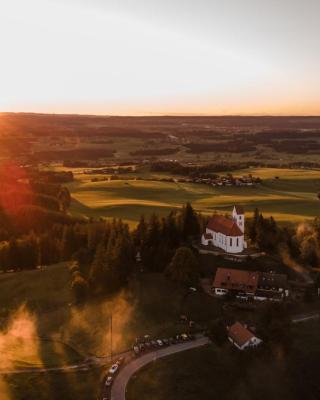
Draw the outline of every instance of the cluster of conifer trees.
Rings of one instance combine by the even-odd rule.
[[[170,212],[167,217],[161,218],[154,214],[147,220],[142,216],[135,230],[129,231],[128,226],[120,220],[114,220],[110,222],[100,222],[87,225],[87,245],[78,249],[72,256],[77,261],[72,266],[72,286],[76,296],[79,300],[88,294],[93,295],[103,293],[112,293],[125,286],[132,274],[138,271],[155,272],[161,272],[166,271],[172,279],[177,280],[175,275],[171,274],[169,266],[179,248],[190,241],[194,237],[199,235],[201,227],[202,217],[194,211],[190,204],[186,204],[181,210]],[[187,272],[179,282],[185,284],[192,283],[197,272],[188,275],[190,268],[196,271],[196,262],[192,252],[189,248],[181,248],[180,253],[187,253],[187,256],[178,257],[176,262],[177,268]],[[183,263],[185,259],[191,260],[191,266]]]
[[[318,267],[320,263],[320,218],[316,217],[312,222],[305,222],[297,226],[292,226],[280,227],[272,217],[268,218],[264,218],[257,208],[254,212],[253,218],[248,221],[247,228],[247,233],[252,243],[256,245],[261,250],[275,254],[280,254],[284,251],[292,258],[305,265],[313,267]]]

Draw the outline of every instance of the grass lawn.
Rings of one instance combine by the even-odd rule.
[[[144,274],[130,283],[129,288],[112,298],[108,297],[96,298],[81,308],[72,306],[73,298],[70,287],[69,272],[66,264],[62,263],[39,270],[0,275],[0,290],[1,313],[3,324],[2,334],[5,354],[2,365],[3,369],[7,367],[52,366],[73,363],[91,354],[105,355],[110,353],[110,317],[112,312],[113,328],[113,352],[119,352],[130,348],[135,337],[146,334],[159,335],[169,335],[187,329],[179,324],[179,315],[186,314],[201,325],[220,314],[220,303],[214,299],[199,292],[186,295],[185,291],[176,287],[161,274]],[[14,302],[9,300],[14,292]],[[66,343],[65,347],[61,342]]]
[[[209,320],[217,317],[221,313],[220,302],[200,292],[186,295],[186,291],[176,287],[161,274],[143,274],[131,283],[128,289],[113,298],[100,297],[80,308],[69,305],[73,302],[70,286],[67,264],[62,263],[40,270],[0,275],[0,294],[2,325],[0,336],[0,369],[26,368],[44,366],[48,367],[76,363],[89,354],[108,355],[110,351],[110,313],[113,318],[113,349],[114,353],[130,348],[135,337],[147,334],[163,337],[184,331],[188,328],[179,322],[179,315],[186,314],[201,326]],[[95,399],[100,383],[100,371],[86,371],[88,372],[61,374],[55,373],[45,374],[9,375],[0,381],[0,392],[4,400],[41,399],[76,399],[91,400]],[[14,301],[9,300],[14,292]],[[42,340],[43,336],[51,340]]]
[[[320,354],[319,327],[319,322],[312,322],[298,325],[293,328],[293,342],[291,350],[286,352],[280,347],[252,353],[245,353],[234,350],[229,343],[221,348],[211,345],[166,357],[142,369],[129,383],[128,387],[127,400],[210,400],[214,399],[233,400],[298,400],[302,399],[313,400],[319,397],[320,387],[317,371],[318,358]]]
[[[4,377],[0,380],[0,386],[1,400],[25,400],[29,399],[46,400],[55,400],[59,399],[68,400],[96,400],[99,394],[101,373],[101,370],[92,370],[90,371],[64,374],[60,373],[12,375]]]
[[[70,212],[75,215],[97,217],[121,217],[133,226],[142,214],[149,215],[154,212],[164,216],[171,209],[178,208],[187,201],[191,202],[196,209],[210,215],[214,210],[223,211],[230,211],[232,204],[242,204],[248,213],[252,212],[257,206],[266,216],[272,215],[277,220],[283,222],[297,222],[313,218],[319,214],[320,203],[316,196],[320,189],[320,170],[281,169],[265,168],[263,169],[252,169],[236,171],[234,175],[241,175],[250,173],[263,179],[262,185],[255,187],[210,187],[205,185],[152,181],[136,180],[132,179],[97,182],[91,182],[91,176],[81,174],[75,175],[77,180],[69,185],[73,200]],[[275,179],[276,175],[280,179]]]

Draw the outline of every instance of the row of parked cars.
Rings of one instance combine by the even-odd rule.
[[[106,374],[104,381],[105,387],[103,391],[104,392],[103,399],[104,400],[109,400],[110,398],[110,389],[113,383],[115,375],[118,373],[120,368],[124,361],[124,357],[120,357],[109,369]]]
[[[167,346],[193,340],[195,339],[194,335],[187,333],[181,333],[183,334],[178,334],[172,337],[159,339],[151,339],[150,335],[146,335],[141,338],[136,338],[135,342],[132,348],[135,355],[137,356],[144,352],[161,348]]]

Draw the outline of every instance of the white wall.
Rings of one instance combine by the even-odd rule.
[[[238,226],[241,230],[243,233],[245,229],[245,215],[243,214],[237,214],[235,207],[233,208],[232,217],[236,222]]]
[[[229,253],[239,253],[243,251],[244,249],[244,240],[243,236],[231,237],[228,236],[227,239],[227,246],[226,251]]]
[[[208,242],[213,242],[213,245],[224,250],[229,253],[240,253],[244,250],[245,246],[244,238],[243,236],[233,237],[227,236],[221,233],[217,233],[212,230],[208,228],[206,228],[206,233],[211,234],[213,238],[213,240],[206,240],[203,235],[201,240],[203,245],[208,245]]]

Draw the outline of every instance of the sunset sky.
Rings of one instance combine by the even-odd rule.
[[[0,5],[0,111],[23,111],[69,113],[123,114],[320,114],[320,0],[95,0],[1,0]]]

